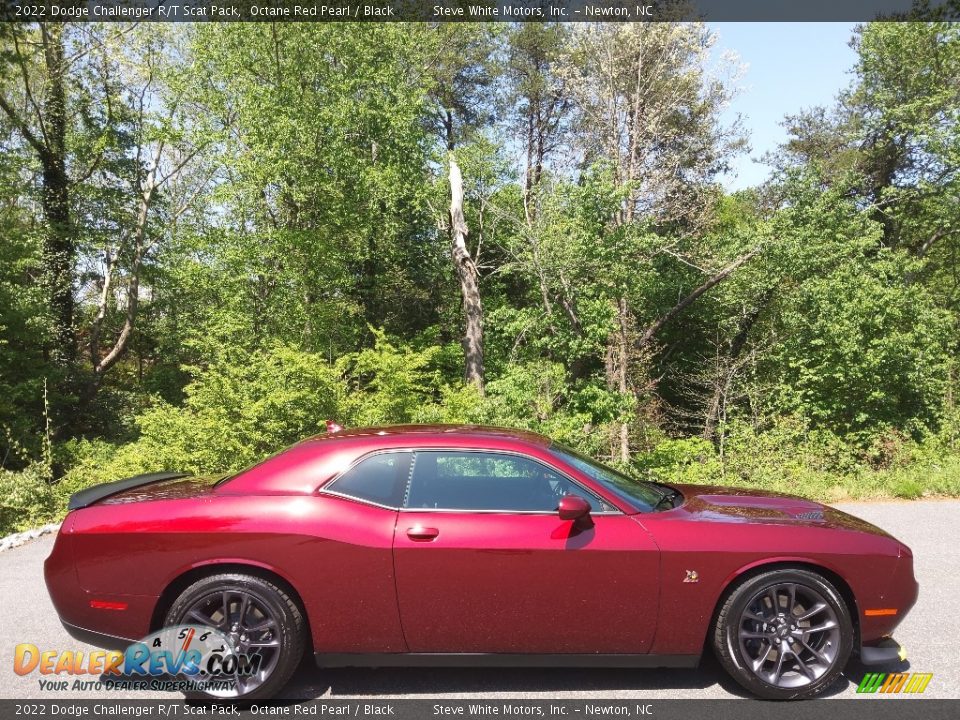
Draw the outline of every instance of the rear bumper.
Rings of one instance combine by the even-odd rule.
[[[860,660],[862,664],[870,666],[877,665],[895,664],[902,662],[906,659],[906,655],[905,651],[899,643],[892,638],[887,638],[875,645],[861,647],[860,654]]]
[[[117,636],[110,635],[80,627],[67,622],[61,618],[62,625],[73,638],[81,642],[95,646],[103,649],[124,651],[131,644],[137,641]]]
[[[77,575],[71,544],[71,523],[74,513],[70,513],[63,524],[50,555],[44,563],[44,573],[47,589],[54,607],[61,622],[71,635],[77,639],[105,648],[114,649],[117,644],[110,639],[119,639],[123,648],[133,641],[126,638],[142,638],[149,633],[152,614],[158,600],[156,596],[132,595],[120,595],[109,593],[91,593],[81,587]],[[91,601],[121,602],[124,609],[111,609],[98,607]]]

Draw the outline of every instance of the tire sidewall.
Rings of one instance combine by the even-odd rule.
[[[845,667],[853,649],[854,631],[849,608],[834,586],[823,577],[809,571],[785,569],[768,572],[753,577],[740,584],[730,595],[728,611],[718,622],[715,635],[715,640],[718,657],[729,674],[740,684],[752,693],[762,698],[787,700],[813,697],[823,692],[836,682]],[[837,617],[840,628],[840,643],[834,663],[828,672],[811,684],[794,688],[781,688],[770,684],[757,677],[742,654],[739,641],[739,622],[743,612],[752,598],[766,588],[785,583],[793,583],[810,587],[822,595],[831,606]]]

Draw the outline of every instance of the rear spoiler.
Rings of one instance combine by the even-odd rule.
[[[191,476],[189,473],[173,472],[166,471],[139,475],[116,481],[96,485],[73,494],[69,499],[68,510],[74,510],[83,508],[112,495],[157,482]]]

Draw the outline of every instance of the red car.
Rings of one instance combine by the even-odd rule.
[[[765,698],[808,698],[831,686],[853,653],[866,665],[898,661],[899,647],[889,636],[918,598],[911,551],[903,543],[858,518],[808,500],[762,492],[640,482],[531,432],[472,426],[400,426],[339,431],[305,440],[245,471],[217,480],[161,472],[97,486],[76,494],[45,568],[47,586],[61,620],[74,637],[116,648],[164,627],[193,624],[217,629],[239,651],[259,656],[256,669],[217,697],[264,698],[278,694],[307,650],[321,667],[406,665],[693,667],[711,647],[726,670],[750,692]]]

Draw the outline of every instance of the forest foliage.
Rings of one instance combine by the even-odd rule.
[[[829,105],[784,118],[790,139],[770,159],[777,170],[763,186],[730,194],[722,175],[750,141],[723,110],[739,89],[737,63],[713,52],[714,36],[700,24],[90,24],[0,25],[0,533],[56,518],[70,491],[156,468],[215,473],[237,470],[337,421],[350,426],[424,422],[481,423],[534,429],[646,478],[762,487],[827,499],[960,493],[960,411],[957,407],[960,278],[960,28],[946,23],[862,24],[850,39],[858,57],[848,87]]]

